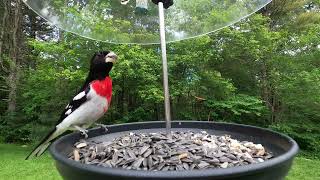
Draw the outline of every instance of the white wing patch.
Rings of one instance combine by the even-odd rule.
[[[71,114],[72,110],[70,109],[64,114],[67,115]]]
[[[86,95],[85,91],[83,91],[77,95],[73,98],[74,102],[76,100],[78,100],[82,98]]]

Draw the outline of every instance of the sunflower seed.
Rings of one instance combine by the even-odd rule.
[[[144,146],[140,149],[139,154],[140,155],[144,154],[148,149],[150,146],[151,145],[146,145]]]
[[[210,164],[204,161],[201,161],[200,164],[196,165],[200,168],[198,169],[203,169],[210,165]]]
[[[225,162],[219,166],[223,167],[221,168],[227,168],[229,163],[227,162]]]
[[[132,167],[134,169],[136,169],[140,167],[144,160],[144,158],[139,158],[133,162]]]
[[[162,170],[162,169],[165,165],[165,163],[163,163],[159,164],[159,166],[157,168],[157,170],[160,170],[158,171]]]
[[[151,152],[152,154],[152,149],[148,149],[143,155],[143,157],[146,157],[150,156]]]
[[[185,170],[189,170],[189,166],[188,163],[183,163],[183,166]]]
[[[75,147],[79,148],[79,149],[87,146],[87,143],[83,142],[84,143],[80,143]]]
[[[206,132],[194,133],[196,132],[172,132],[171,139],[166,137],[166,132],[144,134],[131,133],[118,137],[111,141],[103,142],[86,141],[82,140],[74,144],[75,149],[68,155],[70,159],[77,161],[81,163],[106,167],[130,169],[138,170],[171,171],[217,168],[225,168],[263,162],[274,157],[272,153],[268,151],[262,145],[247,141],[240,141],[233,139],[228,135],[219,136],[211,135]]]
[[[80,156],[79,151],[75,149],[73,153],[74,157],[75,162],[76,161],[79,161],[80,160]]]

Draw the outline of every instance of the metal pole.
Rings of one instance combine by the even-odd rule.
[[[165,31],[164,12],[164,7],[162,2],[160,2],[158,3],[159,11],[160,30],[161,48],[162,53],[163,71],[163,85],[164,89],[165,107],[165,113],[166,127],[167,135],[170,136],[171,132],[171,121],[170,102],[169,92],[168,77],[168,70],[167,63],[166,46]]]

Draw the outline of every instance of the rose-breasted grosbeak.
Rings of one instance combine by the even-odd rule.
[[[87,138],[86,129],[94,123],[107,111],[111,101],[112,93],[112,80],[109,76],[109,72],[110,72],[114,64],[117,59],[117,56],[114,52],[105,51],[96,53],[92,58],[90,64],[90,71],[84,84],[77,95],[73,98],[63,111],[59,120],[56,125],[53,129],[26,158],[27,159],[34,156],[39,156],[46,150],[53,140],[68,130],[80,130]]]

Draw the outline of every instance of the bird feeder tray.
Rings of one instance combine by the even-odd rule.
[[[73,152],[74,148],[74,144],[83,138],[80,133],[74,133],[64,136],[53,143],[50,148],[50,152],[55,160],[57,168],[61,175],[65,179],[76,179],[80,180],[84,179],[133,180],[144,180],[155,179],[164,180],[191,179],[212,180],[216,179],[233,180],[282,180],[287,174],[291,166],[294,157],[298,151],[298,146],[294,140],[289,137],[270,130],[251,126],[223,123],[219,123],[195,121],[172,121],[172,131],[189,131],[198,132],[205,131],[209,134],[218,135],[223,135],[228,134],[233,138],[242,141],[250,141],[258,144],[262,144],[267,150],[273,153],[274,157],[261,163],[246,165],[235,167],[214,169],[196,170],[168,171],[156,171],[128,170],[120,168],[111,168],[99,166],[84,164],[75,161],[68,158],[69,154]],[[114,125],[110,126],[108,133],[98,128],[90,130],[88,134],[89,138],[88,140],[97,142],[108,141],[130,132],[141,133],[156,132],[165,131],[165,122],[144,122],[142,123],[137,123]]]

